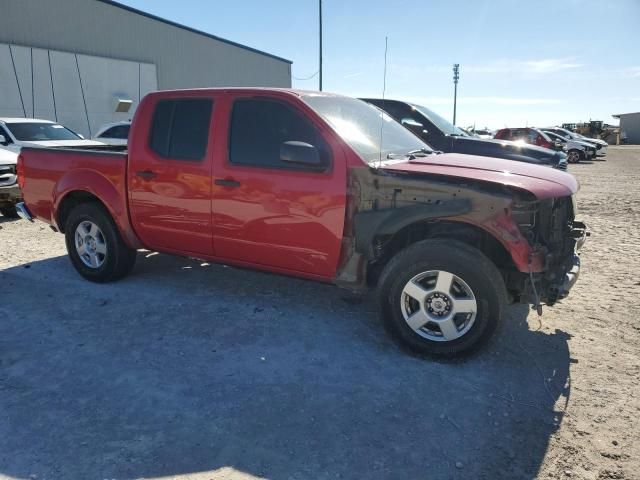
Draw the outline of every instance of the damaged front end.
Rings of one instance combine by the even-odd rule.
[[[516,203],[513,207],[513,217],[520,230],[531,246],[529,265],[538,264],[539,268],[529,268],[529,272],[520,276],[520,303],[532,303],[540,310],[540,305],[545,304],[549,306],[566,297],[578,278],[580,270],[580,260],[578,253],[590,233],[585,224],[574,219],[576,207],[574,197],[561,197],[537,201]]]

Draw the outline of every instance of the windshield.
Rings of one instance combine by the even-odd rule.
[[[446,135],[461,136],[470,136],[461,129],[455,126],[451,123],[431,110],[423,106],[417,105],[412,105],[412,107],[416,109],[431,121],[439,129]]]
[[[347,97],[312,95],[305,95],[301,98],[326,121],[331,125],[338,134],[368,163],[373,163],[379,159],[381,153],[384,160],[390,154],[405,154],[418,150],[433,151],[429,146],[386,114],[377,108],[363,101]]]
[[[8,123],[6,126],[17,140],[25,142],[69,140],[79,140],[82,138],[62,125],[49,123],[35,123]]]

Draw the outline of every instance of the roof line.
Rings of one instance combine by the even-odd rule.
[[[206,32],[157,16],[137,9],[112,0],[96,0],[109,5],[123,9],[128,11],[166,24],[175,27],[200,35],[240,48],[262,55],[281,61],[291,64],[293,63],[292,61],[248,46],[222,38]]]

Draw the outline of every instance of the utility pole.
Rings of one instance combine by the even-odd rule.
[[[456,122],[456,118],[457,96],[457,86],[459,78],[459,64],[454,64],[453,66],[453,70],[454,92],[454,100],[453,119],[453,123],[455,127]]]
[[[323,51],[323,39],[322,16],[322,0],[319,0],[319,91],[323,91],[323,57],[322,59]]]

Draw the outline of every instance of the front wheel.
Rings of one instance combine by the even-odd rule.
[[[583,159],[584,155],[583,153],[577,150],[570,150],[567,154],[567,159],[568,163],[577,163],[581,160]]]
[[[477,249],[455,240],[434,239],[422,241],[410,246],[391,259],[383,271],[379,284],[379,299],[385,327],[402,345],[415,352],[435,356],[453,356],[469,353],[484,344],[493,334],[502,316],[506,303],[506,291],[501,274],[492,262]]]
[[[91,281],[101,283],[118,280],[130,272],[135,263],[136,255],[136,250],[129,248],[124,242],[115,223],[107,211],[97,203],[87,203],[75,207],[70,213],[65,228],[65,237],[68,254],[73,265],[80,275]]]

